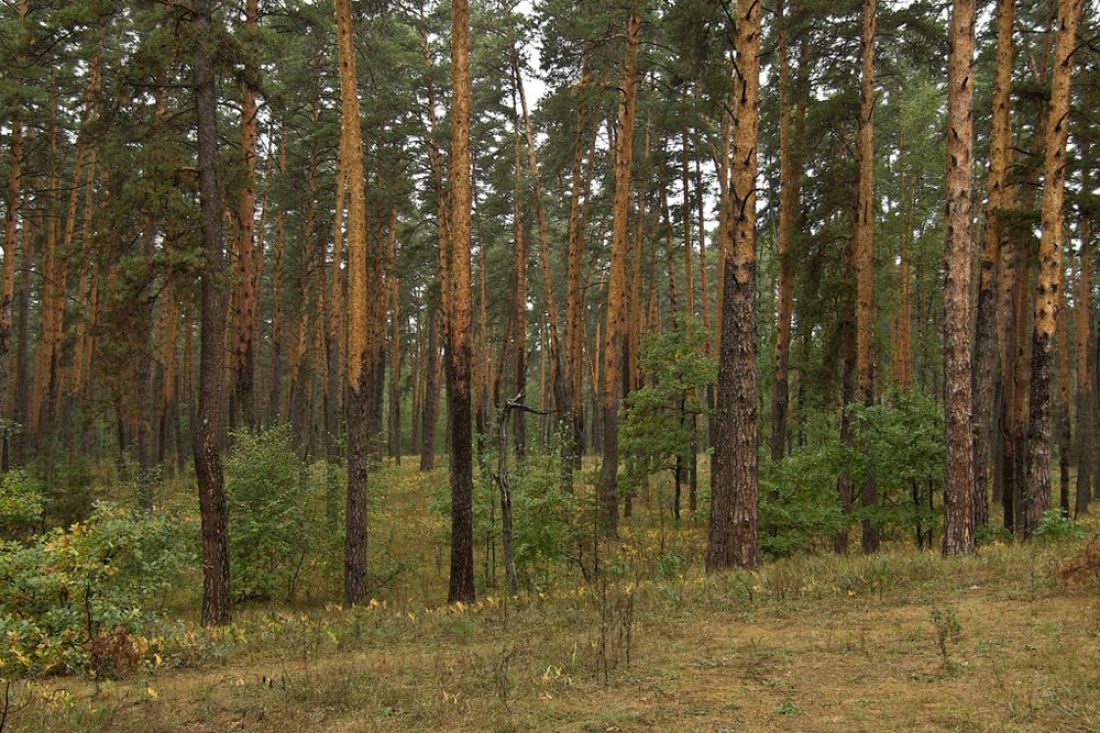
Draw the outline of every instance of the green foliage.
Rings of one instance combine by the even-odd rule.
[[[996,543],[1007,543],[1011,541],[1012,535],[1006,528],[999,524],[991,523],[987,523],[975,527],[975,541],[978,546],[985,546],[992,545]]]
[[[847,521],[841,512],[837,499],[837,477],[843,456],[838,440],[798,452],[779,462],[762,461],[760,479],[760,522],[765,531],[761,533],[762,550],[769,556],[785,556],[810,548],[814,543],[846,529]]]
[[[226,462],[226,488],[230,527],[231,578],[234,595],[239,599],[269,599],[276,596],[293,597],[303,568],[315,550],[324,525],[321,501],[314,501],[314,492],[308,479],[307,469],[294,450],[292,430],[288,425],[259,432],[240,431],[233,434],[233,445]]]
[[[553,442],[535,451],[529,446],[524,461],[510,462],[508,476],[511,493],[513,520],[513,547],[517,573],[522,581],[532,582],[536,575],[546,576],[554,566],[566,560],[585,539],[587,525],[583,520],[585,505],[582,499],[565,491],[562,485],[561,443]],[[481,455],[482,471],[478,474],[474,502],[475,534],[496,547],[500,536],[500,492],[495,473],[483,467],[497,465],[497,450],[487,444]],[[441,487],[433,500],[433,511],[443,514],[450,514],[449,497]]]
[[[1063,515],[1060,509],[1049,509],[1043,513],[1039,523],[1034,532],[1035,536],[1043,541],[1082,540],[1086,534],[1085,530],[1071,517]]]
[[[906,528],[929,527],[938,521],[938,512],[932,508],[933,495],[942,491],[944,483],[944,428],[942,407],[931,398],[916,390],[906,392],[892,392],[885,395],[881,403],[871,406],[851,405],[856,434],[853,445],[844,450],[844,464],[857,487],[870,477],[874,478],[879,493],[879,504],[872,508],[862,508],[852,514],[861,520],[866,518],[880,527],[899,525]]]
[[[124,658],[134,663],[141,650],[133,637],[153,630],[158,618],[155,610],[186,567],[193,566],[195,555],[188,543],[192,528],[178,516],[149,514],[99,502],[86,521],[44,533],[28,544],[9,541],[0,543],[0,574],[6,581],[0,585],[0,634],[7,642],[0,650],[0,667],[6,677],[59,673],[102,665],[106,657],[116,657],[125,649]]]
[[[916,392],[888,394],[879,405],[850,407],[855,435],[852,446],[841,444],[833,416],[820,412],[806,417],[807,445],[781,461],[761,460],[761,526],[771,530],[762,533],[763,550],[770,555],[788,555],[805,549],[867,518],[882,529],[920,530],[922,534],[936,525],[938,513],[931,505],[931,499],[943,486],[943,420],[941,408],[931,399]],[[841,512],[837,500],[837,480],[845,473],[857,488],[872,475],[880,493],[878,506],[867,508],[856,506],[846,515]]]
[[[44,509],[44,503],[40,483],[23,470],[13,470],[0,477],[0,532],[5,538],[16,539],[25,539],[41,525]]]
[[[716,362],[703,351],[709,335],[702,326],[678,315],[673,329],[646,335],[641,345],[639,363],[642,372],[649,375],[646,383],[627,397],[625,416],[619,435],[621,451],[633,459],[628,462],[623,484],[629,489],[635,489],[644,477],[665,470],[671,470],[691,460],[696,437],[689,417],[706,412],[698,397],[702,389],[715,383],[717,374]]]

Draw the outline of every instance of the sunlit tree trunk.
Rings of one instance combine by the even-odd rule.
[[[711,512],[706,565],[710,572],[729,567],[754,567],[759,558],[758,527],[756,364],[757,360],[755,202],[759,116],[758,102],[761,5],[754,0],[737,0],[735,45],[736,61],[733,156],[729,196],[732,204],[733,238],[730,251],[719,259],[724,273],[719,364]]]
[[[1052,411],[1053,352],[1057,317],[1058,292],[1062,286],[1061,253],[1063,242],[1062,208],[1064,199],[1065,156],[1069,117],[1070,87],[1078,18],[1082,0],[1060,0],[1052,72],[1050,103],[1045,126],[1044,184],[1041,213],[1042,232],[1038,258],[1038,273],[1034,306],[1030,393],[1028,414],[1027,469],[1023,530],[1025,539],[1032,535],[1050,501],[1050,448],[1053,418]]]
[[[972,375],[970,317],[972,241],[970,236],[971,180],[973,137],[972,115],[975,0],[954,0],[949,32],[947,150],[945,237],[944,336],[945,430],[944,555],[968,554],[974,550],[972,412]]]
[[[350,0],[334,0],[338,43],[341,130],[339,154],[348,192],[347,225],[348,229],[347,406],[347,481],[344,580],[345,604],[352,605],[365,601],[366,591],[367,548],[366,504],[367,494],[368,407],[370,400],[368,374],[370,368],[367,338],[370,326],[368,312],[365,180],[359,110],[358,85]]]
[[[633,157],[633,141],[636,101],[636,78],[641,29],[641,21],[632,9],[626,21],[626,41],[615,144],[613,212],[605,339],[602,399],[603,423],[602,464],[598,487],[597,523],[602,537],[617,536],[618,514],[617,485],[618,463],[618,414],[622,390],[621,375],[621,360],[626,330],[626,303],[627,226]]]
[[[469,107],[470,103],[469,51],[469,17],[467,0],[451,0],[451,70],[452,74],[450,184],[451,232],[449,334],[450,383],[449,398],[451,421],[451,563],[448,602],[474,602],[472,488],[471,352],[470,195]]]

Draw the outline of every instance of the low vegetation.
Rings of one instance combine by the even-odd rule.
[[[204,630],[194,615],[201,586],[186,483],[163,482],[153,515],[102,502],[79,524],[5,544],[1,560],[5,575],[3,676],[8,682],[5,731],[283,731],[288,730],[471,731],[790,730],[1088,731],[1100,715],[1100,581],[1080,548],[1095,524],[1058,521],[1076,531],[1053,530],[1029,546],[992,542],[973,557],[943,559],[936,549],[919,549],[900,525],[882,554],[839,556],[812,549],[767,562],[758,570],[705,575],[701,567],[706,518],[686,511],[680,523],[662,519],[656,502],[668,502],[671,477],[654,477],[635,498],[635,514],[616,543],[601,545],[598,558],[576,549],[585,534],[563,519],[593,510],[591,496],[556,494],[558,466],[549,456],[535,452],[515,475],[519,594],[509,598],[497,573],[499,542],[488,522],[479,523],[478,582],[485,590],[476,605],[439,605],[447,584],[446,472],[382,465],[373,480],[371,600],[361,607],[343,608],[325,512],[333,510],[326,488],[333,468],[323,462],[304,467],[278,431],[239,439],[228,461],[231,520],[242,538],[233,555],[234,585],[241,599],[232,625]],[[45,508],[24,475],[5,482],[3,521],[14,529],[34,522],[25,507]],[[249,482],[271,475],[272,502],[249,501]],[[477,503],[487,513],[495,487],[479,483]],[[292,502],[306,522],[274,522]]]

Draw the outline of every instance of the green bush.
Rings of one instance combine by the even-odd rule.
[[[620,432],[620,452],[629,458],[621,483],[624,491],[636,491],[645,477],[664,471],[673,471],[690,463],[699,440],[698,426],[692,427],[692,417],[707,413],[707,407],[698,400],[702,390],[715,383],[717,375],[717,361],[705,353],[709,332],[693,320],[677,315],[674,329],[648,335],[643,339],[640,350],[639,366],[649,377],[644,385],[632,392],[626,399],[624,417]]]
[[[188,543],[192,528],[178,517],[128,510],[109,503],[98,503],[86,521],[44,533],[28,543],[7,541],[0,544],[0,610],[0,635],[6,642],[0,649],[0,666],[5,676],[29,676],[135,663],[143,651],[139,636],[151,631],[159,620],[156,610],[183,570],[194,565],[194,555]]]
[[[777,463],[762,454],[760,483],[762,547],[770,555],[788,555],[813,545],[866,519],[886,533],[914,532],[926,543],[939,520],[933,499],[943,490],[943,410],[932,399],[916,391],[887,393],[880,404],[849,406],[855,436],[849,447],[840,442],[836,416],[824,411],[809,414],[803,428],[806,445]],[[837,482],[844,472],[853,483],[853,507],[847,514],[841,513],[837,498]],[[860,507],[859,490],[866,478],[874,476],[879,502],[873,507]]]
[[[322,500],[309,478],[308,468],[294,451],[292,431],[288,425],[260,432],[240,431],[234,433],[226,464],[226,489],[228,505],[232,592],[237,599],[270,599],[280,595],[292,600],[303,571],[316,549],[318,539],[324,530]]]
[[[11,539],[27,539],[37,530],[41,528],[45,507],[40,483],[23,470],[13,470],[0,477],[0,533],[3,537]]]
[[[517,572],[521,580],[531,581],[533,576],[548,573],[554,565],[573,555],[587,528],[585,523],[580,517],[583,511],[576,496],[563,490],[562,481],[561,444],[557,440],[537,449],[528,444],[526,459],[520,463],[510,458],[508,472],[513,514],[513,549]],[[474,534],[487,543],[500,547],[501,518],[500,491],[496,478],[498,454],[495,444],[487,440],[479,460],[482,470],[477,473],[474,500]],[[450,516],[450,497],[444,485],[435,490],[431,510],[446,516]],[[498,550],[497,559],[503,559]]]
[[[1084,529],[1070,517],[1063,515],[1060,509],[1050,509],[1044,512],[1034,533],[1036,537],[1044,541],[1079,540],[1083,539],[1086,533]]]

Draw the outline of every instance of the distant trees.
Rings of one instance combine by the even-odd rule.
[[[346,498],[333,490],[330,519],[344,526],[344,601],[367,599],[368,475],[383,462],[417,454],[422,471],[450,464],[451,599],[474,599],[476,464],[489,471],[496,415],[510,416],[516,453],[525,460],[551,448],[561,457],[560,487],[591,511],[591,532],[612,540],[655,496],[619,480],[645,469],[619,433],[633,407],[669,384],[642,352],[645,334],[672,334],[681,318],[692,326],[669,360],[718,359],[718,379],[683,397],[674,434],[690,443],[672,480],[687,483],[689,511],[708,488],[697,457],[713,449],[707,566],[752,566],[762,556],[757,505],[765,506],[764,551],[774,553],[790,494],[774,479],[839,441],[846,456],[876,446],[863,419],[922,395],[936,402],[944,427],[944,476],[902,482],[884,461],[833,463],[817,477],[834,551],[844,552],[858,524],[865,552],[899,535],[898,502],[919,504],[922,543],[934,511],[943,513],[945,552],[968,553],[990,523],[1030,537],[1051,499],[1050,463],[1057,452],[1063,511],[1087,511],[1096,475],[1095,218],[1095,50],[1076,42],[1081,0],[1036,4],[999,0],[992,18],[957,0],[948,25],[939,7],[866,1],[833,9],[784,0],[769,14],[759,4],[540,2],[535,7],[428,0],[384,9],[348,1],[118,4],[80,0],[64,4],[17,2],[0,8],[0,127],[4,257],[0,277],[0,464],[39,470],[60,486],[64,461],[112,461],[143,509],[157,509],[157,472],[197,473],[209,589],[207,622],[229,619],[220,469],[224,424],[256,430],[289,423],[301,458],[347,468]],[[976,140],[990,140],[983,182],[973,189]],[[601,454],[596,473],[578,470],[589,452]],[[503,409],[517,393],[538,410]],[[974,207],[982,208],[981,232],[970,237]]]

